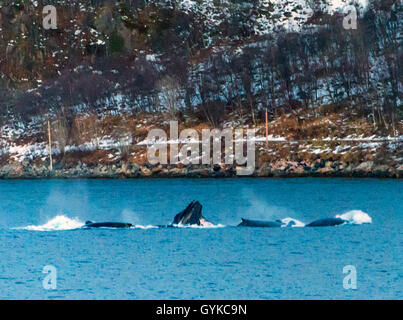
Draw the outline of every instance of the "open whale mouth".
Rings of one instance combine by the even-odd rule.
[[[172,223],[174,225],[189,225],[206,226],[210,226],[214,225],[202,216],[202,206],[199,201],[192,201],[186,208],[175,216],[174,219]]]

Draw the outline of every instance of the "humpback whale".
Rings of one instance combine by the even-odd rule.
[[[326,218],[322,219],[319,219],[312,222],[305,226],[308,227],[321,227],[332,226],[336,226],[344,223],[347,221],[340,218]]]
[[[286,227],[290,227],[296,224],[294,221],[291,221],[287,224],[286,224],[279,220],[273,221],[268,221],[250,220],[242,218],[242,222],[237,226],[250,227],[260,227],[267,228]],[[336,226],[344,223],[347,221],[340,218],[326,218],[322,219],[319,219],[312,222],[306,225],[306,227],[317,227]]]
[[[176,214],[171,224],[165,225],[159,225],[160,228],[169,228],[181,226],[189,226],[193,225],[200,226],[210,226],[214,225],[202,216],[202,206],[199,201],[194,200],[183,210],[177,214]],[[271,221],[253,220],[242,218],[242,221],[236,226],[243,227],[251,227],[272,228],[289,227],[296,226],[295,220],[289,219]],[[306,225],[306,227],[322,227],[342,225],[348,221],[338,217],[336,218],[325,218],[316,220]],[[95,223],[91,221],[87,221],[84,226],[84,228],[100,228],[104,227],[109,228],[128,228],[132,227],[132,223],[114,222],[101,222]],[[300,226],[303,226],[302,222]],[[292,221],[287,222],[288,220]]]
[[[254,220],[250,220],[242,218],[242,222],[237,226],[250,227],[255,227],[274,228],[278,228],[282,226],[282,223],[278,221],[266,221]]]
[[[202,206],[199,201],[192,201],[186,208],[175,216],[173,221],[170,226],[175,225],[191,225],[206,226],[210,226],[213,224],[203,217],[202,212]]]
[[[280,220],[272,221],[271,221],[251,220],[242,218],[242,222],[237,226],[250,227],[257,227],[272,228],[287,227],[291,227],[297,224],[293,221],[292,220],[287,223]]]
[[[168,225],[159,225],[160,228],[175,227],[179,225],[185,225],[210,226],[214,225],[202,216],[202,206],[199,201],[192,201],[184,210],[175,215],[174,219],[172,223]],[[132,227],[132,223],[116,222],[97,222],[87,221],[83,227],[84,228],[128,228]]]
[[[173,221],[170,225],[166,226],[159,226],[162,227],[174,227],[178,225],[192,225],[205,226],[209,226],[213,225],[203,217],[202,212],[202,206],[199,201],[192,201],[186,208],[175,216]],[[255,220],[245,219],[243,217],[241,223],[236,226],[243,227],[253,227],[270,228],[291,227],[297,224],[295,221],[284,222],[280,220],[270,221]],[[315,227],[336,226],[344,223],[347,221],[340,218],[325,218],[316,220],[306,225],[308,227]]]
[[[88,228],[103,228],[101,227],[108,228],[129,228],[133,225],[131,223],[113,222],[101,222],[95,223],[91,221],[86,221],[85,226],[83,227]]]

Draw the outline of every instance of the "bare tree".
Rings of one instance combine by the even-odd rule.
[[[67,146],[69,135],[70,130],[68,125],[64,117],[60,117],[53,121],[51,125],[52,137],[53,141],[57,143],[58,146],[60,151],[63,155],[64,157],[65,151],[65,147]]]
[[[177,113],[181,108],[182,101],[181,100],[181,88],[179,82],[174,78],[170,76],[166,76],[160,80],[157,85],[159,91],[161,96],[161,101],[165,106],[168,110],[172,119],[176,119]]]

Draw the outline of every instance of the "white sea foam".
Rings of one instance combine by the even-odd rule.
[[[336,215],[336,218],[340,218],[344,220],[349,224],[358,224],[356,225],[364,224],[368,224],[372,223],[372,218],[366,213],[360,210],[352,210],[340,215]]]
[[[139,229],[152,229],[159,228],[158,226],[150,225],[142,226],[144,225],[135,225],[130,228]]]
[[[295,219],[288,217],[281,220],[282,224],[283,222],[283,227],[289,227],[287,226],[294,227],[304,227],[305,225],[306,224],[302,222],[296,219]]]
[[[77,218],[70,218],[63,215],[58,215],[42,225],[30,225],[25,227],[17,228],[20,229],[36,231],[50,231],[71,230],[76,229],[81,227],[85,224]]]
[[[189,225],[175,224],[174,227],[183,228],[188,228],[203,229],[207,229],[222,228],[226,226],[221,224],[213,225],[215,224],[205,226],[197,225]]]

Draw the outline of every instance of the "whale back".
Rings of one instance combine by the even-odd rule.
[[[95,223],[90,221],[87,221],[85,225],[86,228],[128,228],[132,227],[132,225],[131,223],[119,222],[99,222]]]
[[[322,219],[316,220],[305,226],[310,227],[321,227],[332,226],[336,226],[345,223],[346,221],[340,218],[326,218]]]
[[[252,227],[257,227],[272,228],[281,227],[282,223],[278,221],[266,221],[254,220],[250,220],[242,218],[242,222],[237,226]]]

